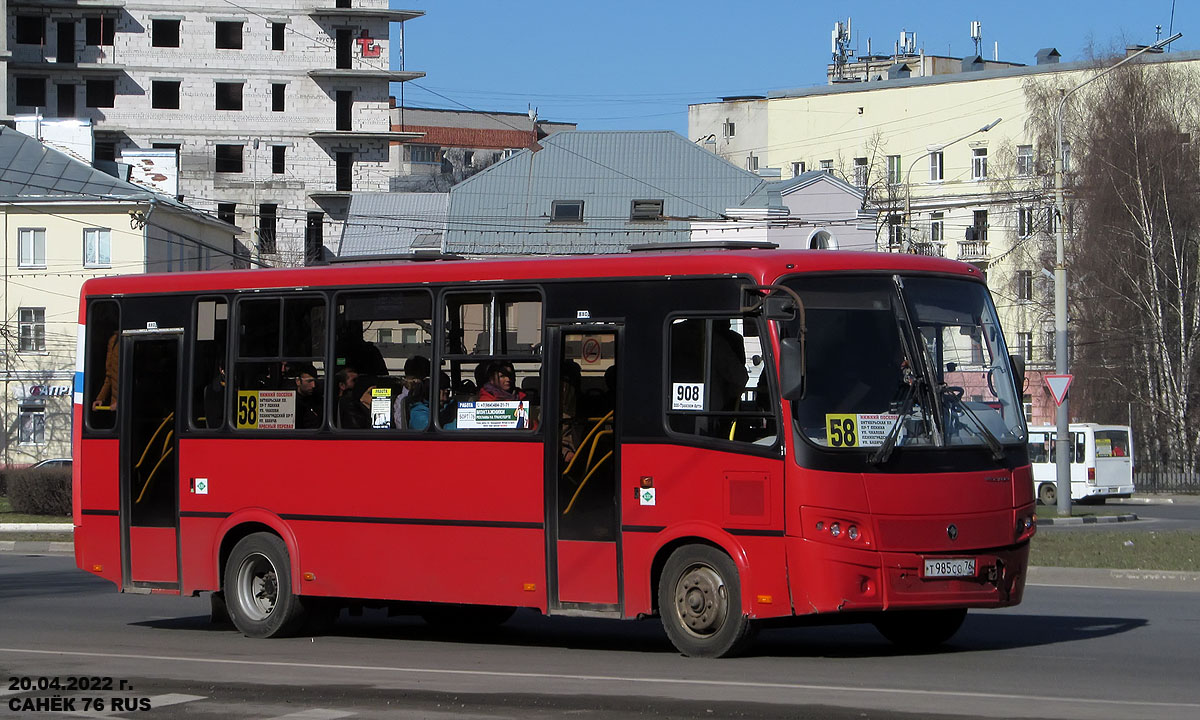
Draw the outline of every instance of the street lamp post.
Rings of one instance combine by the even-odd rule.
[[[927,146],[926,151],[913,160],[906,173],[905,180],[906,191],[905,204],[905,213],[906,231],[902,247],[902,251],[906,252],[910,250],[912,245],[912,234],[914,229],[911,217],[911,173],[916,163],[934,153],[939,152],[950,146],[967,139],[977,134],[988,132],[1001,122],[1002,118],[998,118],[992,122],[956,139],[944,144]]]
[[[1064,153],[1063,136],[1063,114],[1068,98],[1078,90],[1146,52],[1159,50],[1183,36],[1180,32],[1170,37],[1143,48],[1080,83],[1070,90],[1062,93],[1055,116],[1056,144],[1054,159],[1056,210],[1058,215],[1056,234],[1056,264],[1054,273],[1055,363],[1057,375],[1068,375],[1067,296],[1065,253],[1065,206],[1063,176]],[[1069,399],[1065,395],[1056,412],[1056,462],[1057,508],[1059,516],[1070,516],[1071,508],[1070,453],[1072,449],[1072,441],[1069,430]]]

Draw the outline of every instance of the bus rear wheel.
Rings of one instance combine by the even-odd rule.
[[[662,623],[671,642],[683,654],[694,657],[725,657],[738,653],[750,639],[753,627],[748,617],[742,613],[741,590],[736,565],[725,553],[706,545],[687,545],[676,550],[666,562],[658,586],[658,602]]]
[[[933,649],[950,639],[960,629],[968,611],[964,608],[957,609],[884,612],[875,619],[874,625],[883,636],[897,646],[905,650],[921,651]]]
[[[292,578],[286,545],[279,537],[269,533],[255,533],[244,538],[237,543],[230,555],[226,566],[223,586],[227,609],[236,628],[248,637],[263,638],[284,637],[294,633],[304,620],[304,607],[292,590]]]
[[[1038,499],[1043,505],[1052,506],[1057,504],[1057,499],[1056,486],[1049,483],[1043,483],[1038,490]]]

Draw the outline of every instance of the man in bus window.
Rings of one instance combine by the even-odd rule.
[[[322,398],[316,391],[317,379],[317,370],[310,364],[300,364],[295,367],[296,401],[296,428],[317,428],[321,426]]]

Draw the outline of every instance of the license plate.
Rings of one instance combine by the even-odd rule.
[[[924,559],[924,577],[974,577],[976,573],[976,562],[974,558],[947,558],[943,559]]]

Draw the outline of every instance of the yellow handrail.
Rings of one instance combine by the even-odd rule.
[[[134,504],[140,503],[154,478],[156,472],[169,455],[173,452],[174,448],[171,444],[174,433],[173,427],[166,434],[163,441],[159,459],[148,475]],[[141,467],[159,434],[175,416],[173,410],[163,420],[147,442],[145,449],[132,470],[136,470]]]
[[[611,450],[606,453],[588,473],[580,483],[567,506],[563,512],[563,516],[569,513],[579,495],[590,478],[603,464],[607,459],[613,455],[613,451]]]
[[[598,420],[583,440],[572,459],[562,473],[564,476],[569,473],[583,449],[592,439],[593,435],[609,420],[613,417],[613,411],[609,411],[606,415]]]

